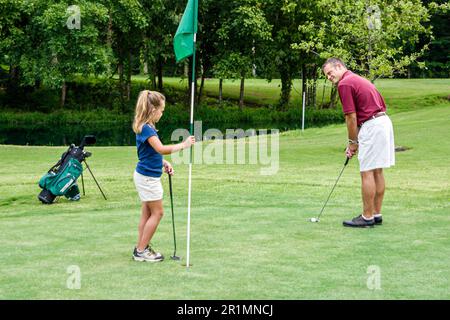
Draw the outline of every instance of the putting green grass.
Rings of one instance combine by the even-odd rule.
[[[183,262],[167,260],[158,264],[132,262],[131,253],[136,240],[140,204],[131,178],[136,161],[136,152],[134,147],[87,147],[93,154],[89,164],[109,199],[103,200],[91,177],[85,172],[86,195],[78,202],[70,202],[62,198],[56,204],[49,206],[41,205],[37,199],[39,178],[58,158],[65,147],[0,146],[0,299],[450,299],[450,170],[448,158],[450,147],[449,130],[450,104],[442,104],[392,115],[397,144],[410,149],[396,154],[397,165],[385,172],[387,187],[384,205],[384,224],[371,229],[351,229],[342,227],[342,221],[361,212],[359,171],[356,159],[351,160],[340,180],[319,224],[307,220],[317,215],[343,165],[346,130],[344,124],[283,133],[280,137],[280,160],[278,173],[269,177],[260,174],[261,165],[194,165],[191,228],[191,269],[181,266],[186,257],[187,189],[188,165],[177,165],[173,183],[178,246],[177,254],[183,257]],[[153,245],[167,257],[172,254],[173,240],[167,177],[163,177],[165,215],[153,240]],[[73,277],[69,267],[75,265],[81,272],[81,289],[69,289],[66,282]]]

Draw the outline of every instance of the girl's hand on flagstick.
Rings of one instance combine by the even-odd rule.
[[[184,145],[184,148],[188,148],[195,143],[195,137],[193,136],[189,136],[189,138],[188,136],[184,142],[183,141]]]

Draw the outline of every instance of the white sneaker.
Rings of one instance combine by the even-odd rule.
[[[157,257],[162,259],[163,261],[164,257],[161,253],[157,252],[155,252],[149,245],[146,247],[146,251],[147,250],[152,254],[153,254]]]
[[[138,248],[134,248],[133,255],[133,260],[137,261],[146,262],[156,262],[163,261],[164,257],[161,254],[150,251],[148,247],[142,252],[140,252],[136,249]]]

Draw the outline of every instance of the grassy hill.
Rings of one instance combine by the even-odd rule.
[[[390,112],[406,111],[440,103],[439,98],[448,98],[450,94],[450,88],[449,79],[378,79],[375,84],[382,94],[386,101]],[[281,83],[279,79],[275,79],[271,82],[261,79],[247,79],[245,82],[245,101],[255,105],[273,105],[277,103],[280,95],[281,87]],[[239,100],[239,81],[224,80],[223,85],[224,98],[235,100]],[[317,90],[317,103],[329,100],[331,86],[331,82],[322,80],[318,81]],[[296,79],[293,83],[293,89],[291,93],[291,105],[301,107],[301,80]],[[218,97],[219,80],[215,79],[206,79],[205,84],[205,91],[206,95],[213,97]],[[187,79],[182,80],[179,78],[164,78],[164,84],[181,89],[188,86]],[[145,79],[145,77],[136,77],[136,79]]]

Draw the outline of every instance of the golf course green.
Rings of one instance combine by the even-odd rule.
[[[392,115],[396,144],[406,151],[396,152],[396,166],[385,171],[387,185],[383,211],[384,225],[366,229],[343,228],[342,221],[361,213],[360,180],[357,159],[350,160],[318,224],[307,221],[318,214],[345,161],[346,129],[344,124],[281,133],[279,137],[279,169],[275,175],[260,175],[261,164],[193,164],[191,228],[191,268],[182,267],[186,254],[188,164],[176,165],[173,180],[177,254],[183,258],[181,262],[172,261],[173,241],[168,182],[167,175],[163,176],[165,215],[151,244],[167,257],[162,263],[140,263],[132,261],[131,254],[137,238],[140,204],[132,178],[137,159],[135,147],[85,147],[93,154],[88,163],[109,199],[104,200],[88,172],[83,175],[87,194],[78,202],[71,202],[62,197],[54,205],[43,205],[37,200],[39,179],[59,158],[67,147],[45,147],[0,145],[0,276],[0,299],[446,299],[450,299],[450,193],[449,138],[450,102],[431,96],[431,103],[407,110],[406,103]]]

